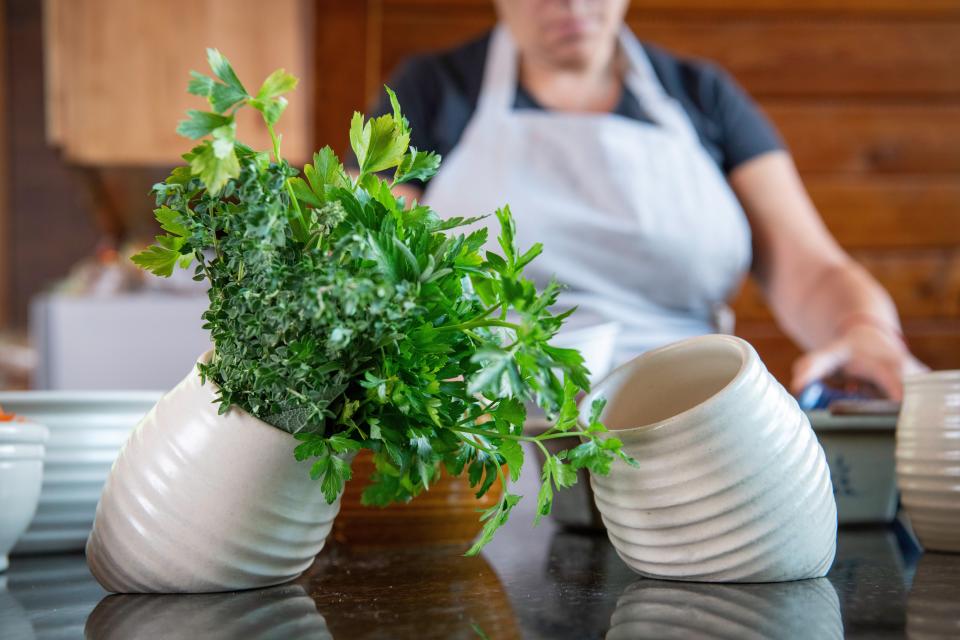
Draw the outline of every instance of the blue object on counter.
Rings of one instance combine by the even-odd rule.
[[[831,378],[818,380],[810,384],[801,391],[797,398],[799,406],[803,411],[824,410],[829,408],[831,404],[837,401],[864,400],[872,400],[883,397],[876,386],[871,383],[852,378],[833,376]]]

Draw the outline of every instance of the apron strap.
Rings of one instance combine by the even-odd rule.
[[[635,96],[651,118],[659,125],[699,144],[699,138],[685,112],[678,102],[667,94],[659,80],[642,45],[629,28],[625,25],[621,30],[618,38],[621,51],[627,63],[624,84]],[[491,31],[477,111],[493,109],[498,112],[511,112],[515,101],[518,81],[518,49],[506,25],[500,23]]]

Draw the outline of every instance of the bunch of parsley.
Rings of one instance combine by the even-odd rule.
[[[202,375],[218,384],[221,413],[235,405],[300,439],[295,458],[312,460],[311,475],[321,483],[326,500],[334,502],[351,476],[351,454],[364,447],[373,451],[376,471],[362,501],[376,506],[410,499],[431,486],[442,464],[453,476],[466,472],[479,497],[500,477],[505,490],[501,501],[483,514],[484,531],[469,553],[479,552],[521,498],[509,491],[509,480],[517,480],[525,458],[520,442],[531,442],[546,455],[536,519],[550,511],[554,489],[573,485],[581,467],[605,475],[616,457],[634,464],[598,419],[603,403],[595,403],[587,427],[578,424],[577,395],[589,386],[580,353],[549,344],[568,315],[550,312],[560,290],[555,282],[540,292],[522,271],[542,251],[539,243],[523,251],[516,246],[514,221],[508,207],[498,210],[500,254],[484,250],[486,229],[460,235],[451,231],[476,219],[441,219],[430,208],[394,197],[392,187],[414,179],[427,180],[437,171],[441,157],[409,146],[410,130],[392,91],[393,113],[368,120],[354,113],[349,139],[361,170],[351,177],[329,146],[319,151],[301,173],[280,156],[280,139],[274,128],[288,103],[282,95],[296,87],[297,79],[280,69],[269,76],[254,95],[248,92],[219,51],[207,51],[214,78],[194,72],[188,92],[208,99],[212,111],[189,111],[178,132],[200,142],[183,157],[187,162],[156,187],[156,217],[166,233],[133,260],[160,277],[196,262],[195,279],[208,279],[210,307],[202,316],[216,346],[211,362],[199,366]],[[272,158],[237,141],[235,113],[244,106],[260,112],[273,140]],[[554,427],[537,437],[524,435],[525,403],[534,400],[554,420]],[[542,441],[574,436],[578,445],[552,456]]]

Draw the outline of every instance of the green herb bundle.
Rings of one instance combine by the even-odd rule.
[[[188,162],[155,187],[158,220],[166,233],[133,261],[161,277],[196,263],[195,278],[209,280],[210,307],[202,316],[216,346],[212,361],[200,366],[202,376],[218,384],[221,413],[235,405],[300,439],[295,458],[312,460],[311,473],[332,503],[351,477],[350,454],[362,448],[373,450],[376,471],[362,497],[365,504],[382,505],[415,497],[436,479],[441,464],[453,476],[466,472],[479,498],[500,478],[505,489],[501,501],[483,514],[484,531],[469,553],[479,552],[521,498],[509,491],[507,473],[515,481],[524,462],[523,441],[533,442],[546,455],[536,519],[550,511],[554,489],[572,485],[581,467],[605,475],[617,457],[633,464],[598,420],[603,404],[595,403],[588,426],[578,424],[577,395],[589,386],[581,354],[549,344],[569,314],[551,313],[560,289],[555,282],[539,292],[522,271],[542,251],[539,243],[524,250],[516,246],[514,221],[508,207],[498,210],[500,254],[484,251],[486,229],[459,235],[454,230],[477,219],[441,219],[430,208],[395,197],[390,189],[409,180],[428,180],[439,168],[440,156],[409,147],[410,128],[389,88],[394,113],[368,120],[354,113],[349,138],[360,173],[351,177],[329,146],[319,151],[301,173],[282,158],[275,127],[298,80],[280,69],[269,76],[255,94],[249,93],[219,51],[207,51],[214,78],[194,72],[188,92],[208,99],[212,111],[189,111],[178,132],[200,142],[183,157]],[[259,110],[274,142],[271,156],[237,142],[235,113],[243,107]],[[552,429],[536,437],[524,435],[525,403],[535,401],[554,420]],[[576,447],[552,456],[542,441],[573,436]]]

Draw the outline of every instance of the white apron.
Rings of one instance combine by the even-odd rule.
[[[619,363],[651,348],[686,337],[717,331],[715,316],[743,277],[751,261],[750,229],[746,217],[720,170],[699,142],[695,130],[681,106],[665,93],[639,41],[625,28],[619,42],[627,64],[625,82],[655,125],[611,114],[577,114],[514,108],[519,56],[509,31],[501,25],[492,33],[478,105],[459,142],[428,186],[423,200],[444,217],[492,214],[495,209],[509,203],[516,220],[518,242],[521,252],[537,241],[543,243],[545,252],[526,268],[529,277],[542,287],[554,276],[568,288],[560,298],[560,307],[579,306],[579,323],[616,321],[621,325],[614,358]],[[495,216],[486,219],[493,247],[498,228]]]

